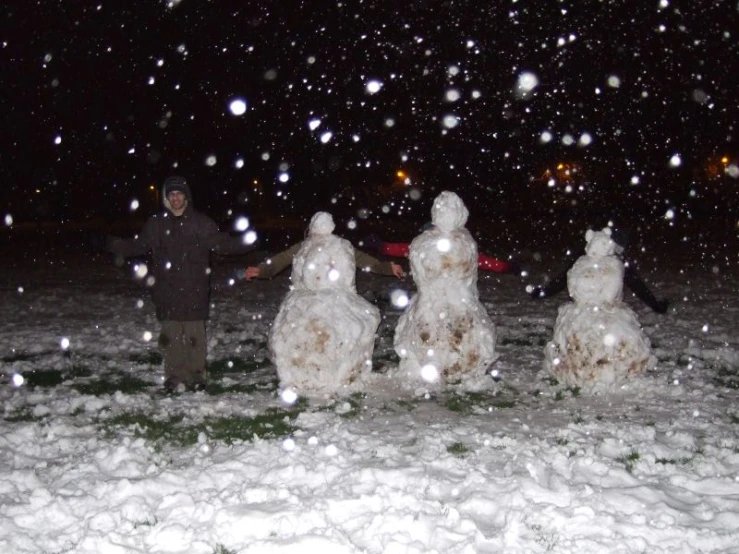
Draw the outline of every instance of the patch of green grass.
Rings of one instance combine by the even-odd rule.
[[[713,365],[709,366],[717,372],[713,379],[714,385],[721,387],[735,390],[739,389],[739,368],[732,367],[727,364],[721,364],[717,366]]]
[[[55,387],[62,383],[65,379],[64,374],[61,370],[51,369],[53,370],[35,370],[23,373],[24,384],[31,388],[50,388]]]
[[[235,383],[231,385],[224,385],[217,381],[208,381],[205,390],[207,394],[214,396],[226,394],[250,394],[255,392],[264,391],[270,392],[278,390],[279,381],[276,377],[267,381],[262,381],[254,383]]]
[[[293,424],[294,420],[298,413],[293,410],[288,411],[277,408],[270,408],[263,413],[253,416],[235,416],[215,418],[208,418],[203,422],[203,427],[210,439],[226,443],[230,445],[238,441],[249,442],[256,438],[277,438],[293,434],[296,430]]]
[[[556,386],[560,383],[559,382],[554,376],[547,376],[542,380],[551,386]]]
[[[159,365],[163,362],[163,357],[161,353],[156,351],[145,351],[147,352],[137,353],[131,354],[128,358],[131,362],[139,364]]]
[[[522,338],[516,337],[505,337],[501,339],[500,344],[501,346],[514,345],[512,346],[535,347],[542,347],[546,345],[548,341],[547,338],[542,335],[530,335]]]
[[[444,401],[444,405],[448,410],[465,415],[473,414],[474,408],[485,410],[491,407],[502,409],[508,409],[516,406],[516,400],[511,398],[488,394],[489,393],[473,392],[458,393],[454,392],[448,394]]]
[[[735,414],[730,414],[730,419],[731,423],[735,424],[739,424],[739,415]]]
[[[230,445],[238,441],[249,442],[257,438],[277,438],[293,434],[297,429],[294,425],[294,420],[303,409],[302,407],[294,407],[289,410],[270,408],[263,413],[252,416],[235,415],[220,417],[209,417],[198,423],[186,423],[183,414],[173,415],[166,418],[156,418],[142,412],[123,413],[101,422],[101,426],[107,437],[114,437],[123,429],[130,429],[135,437],[142,438],[160,445],[167,444],[179,447],[184,447],[196,444],[199,433],[204,432],[210,440],[221,442]]]
[[[32,388],[52,388],[58,386],[66,380],[79,377],[87,377],[93,374],[91,369],[83,365],[75,365],[63,370],[57,369],[35,370],[22,373],[25,386]]]
[[[1,357],[0,360],[4,363],[10,363],[18,361],[29,361],[35,358],[36,356],[23,352],[18,352],[5,356]]]
[[[30,406],[25,406],[3,417],[3,420],[10,423],[17,422],[35,422],[42,421],[45,416],[38,416],[33,414]]]
[[[113,376],[109,379],[102,379],[96,380],[86,383],[76,383],[71,386],[81,394],[86,395],[99,396],[113,394],[119,391],[125,394],[136,394],[146,390],[153,386],[152,383],[127,374],[121,374],[119,377]]]
[[[232,550],[227,548],[223,545],[219,543],[214,547],[213,554],[237,554],[235,550]]]
[[[639,452],[632,450],[629,454],[616,458],[616,462],[617,461],[624,464],[626,468],[627,472],[632,473],[636,463],[640,458]]]
[[[664,465],[684,465],[690,463],[693,458],[685,457],[675,459],[663,458],[657,458],[654,462]]]
[[[466,394],[462,395],[458,394],[452,394],[446,397],[444,405],[450,411],[462,414],[470,414],[475,404],[472,396]]]
[[[266,340],[260,339],[249,338],[239,342],[239,345],[243,347],[248,347],[252,351],[264,350],[268,349],[268,345]],[[241,331],[241,327],[233,329],[236,331]]]
[[[195,444],[199,431],[195,426],[183,425],[184,415],[173,415],[166,418],[156,419],[150,415],[142,412],[124,412],[102,422],[103,431],[107,437],[111,438],[116,436],[122,428],[128,428],[132,430],[134,436],[154,442],[162,442],[182,447]]]
[[[158,522],[157,517],[152,520],[148,519],[131,521],[131,523],[134,529],[138,529],[140,527],[151,527],[155,526]]]
[[[500,409],[508,409],[512,408],[516,406],[516,401],[512,399],[508,400],[504,399],[496,399],[491,402],[491,406]]]
[[[461,457],[465,455],[469,452],[469,448],[464,444],[460,442],[455,442],[447,447],[447,452],[453,455]]]
[[[229,358],[211,361],[208,365],[208,373],[212,378],[217,378],[226,374],[246,374],[253,373],[261,369],[270,365],[269,359],[247,359],[236,357]]]
[[[361,410],[362,401],[367,397],[367,394],[362,392],[356,392],[347,397],[338,399],[335,401],[318,408],[318,412],[335,412],[341,417],[347,419],[353,418],[357,416]]]
[[[565,398],[567,393],[569,392],[571,396],[575,398],[581,396],[581,388],[577,386],[571,386],[564,389],[558,390],[555,395],[554,399],[557,401],[561,401]]]
[[[395,401],[395,402],[399,408],[406,410],[404,411],[410,411],[408,412],[415,410],[417,406],[417,403],[415,402],[410,401],[402,399],[399,399]]]

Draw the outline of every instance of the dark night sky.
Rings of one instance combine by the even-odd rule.
[[[18,222],[33,218],[76,218],[127,214],[133,197],[142,201],[141,215],[151,211],[146,188],[174,172],[185,174],[193,184],[197,205],[221,219],[229,208],[303,213],[329,207],[365,208],[378,215],[397,189],[396,170],[407,171],[422,200],[405,202],[411,212],[443,188],[458,191],[475,211],[505,206],[511,210],[541,209],[565,195],[560,188],[529,180],[560,161],[581,164],[586,190],[569,195],[598,209],[641,202],[660,214],[667,203],[683,210],[691,198],[707,198],[705,208],[717,209],[705,171],[710,158],[726,156],[737,163],[739,5],[736,0],[528,1],[386,1],[220,2],[200,0],[88,2],[13,2],[3,10],[0,37],[1,208]],[[522,99],[516,94],[519,75],[533,73],[539,84]],[[731,206],[739,193],[739,179],[723,175],[719,180]],[[247,113],[235,117],[228,108],[236,96],[248,102]],[[379,92],[370,95],[366,84],[374,78],[383,84]],[[447,129],[442,121],[452,115],[458,125]],[[585,132],[593,139],[588,146],[577,145]],[[261,199],[252,190],[254,179],[262,185]],[[676,153],[683,163],[677,168],[669,165]],[[283,162],[290,179],[280,183]],[[316,131],[308,127],[313,119],[321,120]]]

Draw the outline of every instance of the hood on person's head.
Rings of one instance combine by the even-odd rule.
[[[317,212],[311,219],[308,230],[309,235],[329,235],[335,230],[335,225],[331,214],[324,212]]]
[[[169,193],[177,191],[181,192],[185,195],[188,207],[192,202],[191,195],[191,191],[184,176],[174,175],[165,179],[162,186],[163,205],[166,209],[171,210],[171,206],[167,197]]]

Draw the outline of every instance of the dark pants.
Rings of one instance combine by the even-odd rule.
[[[206,377],[206,360],[207,350],[205,321],[162,321],[161,326],[161,331],[159,343],[163,351],[165,379],[175,386],[182,383],[187,386],[199,383],[205,383]]]

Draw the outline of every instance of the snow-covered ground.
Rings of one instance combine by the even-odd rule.
[[[145,290],[106,257],[80,257],[63,262],[51,260],[4,264],[0,271],[0,356],[2,416],[0,450],[0,552],[104,554],[148,552],[200,554],[284,552],[362,553],[643,553],[739,552],[739,360],[737,275],[718,268],[642,272],[658,294],[674,301],[667,315],[655,315],[624,291],[652,344],[658,365],[616,395],[588,397],[541,374],[544,346],[551,337],[557,308],[565,296],[534,302],[522,291],[526,282],[513,275],[480,274],[480,296],[497,330],[495,374],[486,390],[462,393],[409,390],[390,381],[388,369],[397,363],[391,341],[399,313],[386,299],[397,280],[363,274],[357,276],[357,290],[382,310],[372,385],[327,402],[309,401],[287,406],[279,398],[275,374],[267,359],[267,330],[288,287],[288,272],[271,281],[228,283],[234,266],[220,262],[214,269],[213,313],[209,329],[210,384],[207,392],[161,395],[161,373],[156,345],[158,326]]]

